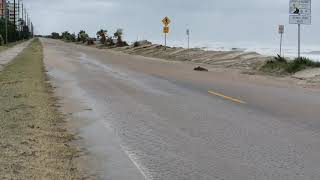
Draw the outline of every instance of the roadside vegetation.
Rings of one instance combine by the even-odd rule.
[[[58,39],[59,39],[63,40],[67,42],[71,42],[80,43],[88,45],[98,45],[109,48],[120,47],[128,46],[127,42],[123,40],[123,30],[121,29],[117,29],[113,34],[113,36],[108,34],[107,30],[102,29],[98,31],[97,30],[96,37],[90,37],[86,31],[82,30],[76,35],[75,33],[72,34],[67,31],[61,33],[61,36],[60,34],[56,32],[52,32],[51,35],[47,36],[47,38]]]
[[[292,60],[278,55],[277,57],[273,57],[275,58],[269,60],[261,67],[261,71],[268,73],[279,74],[293,74],[299,71],[309,68],[320,68],[320,62],[316,62],[304,57],[296,58]]]
[[[40,42],[37,38],[0,73],[0,167],[0,179],[80,179],[79,174],[73,164],[73,159],[77,156],[79,152],[69,144],[75,137],[66,130],[64,118],[57,109],[56,100],[52,95],[52,87],[48,84],[43,63],[43,56],[42,47]]]
[[[7,20],[8,26],[8,42],[5,42],[5,19],[0,17],[0,46],[2,46],[6,43],[10,43],[18,41],[25,39],[30,39],[32,36],[31,31],[30,33],[29,27],[25,25],[23,26],[22,26],[21,30],[17,30],[16,27],[11,21]]]

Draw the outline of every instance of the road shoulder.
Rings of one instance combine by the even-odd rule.
[[[79,151],[70,145],[71,141],[74,140],[74,136],[65,128],[65,122],[63,117],[57,109],[56,98],[52,96],[52,87],[47,83],[47,79],[44,68],[42,46],[37,38],[20,54],[10,63],[6,67],[0,74],[0,140],[0,179],[79,179],[81,175],[74,166],[73,161],[79,155]]]

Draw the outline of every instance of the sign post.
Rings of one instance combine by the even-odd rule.
[[[188,29],[187,28],[186,33],[187,37],[188,49],[190,48],[190,30]]]
[[[168,25],[170,24],[171,20],[166,16],[162,21],[162,23],[164,24],[163,31],[164,35],[165,33],[165,50],[167,46],[167,35],[169,32],[169,26]]]
[[[278,55],[282,56],[282,43],[284,31],[284,25],[279,25],[279,27],[278,31],[280,35],[280,54]]]
[[[8,44],[8,16],[9,16],[8,12],[7,1],[5,0],[3,2],[4,13],[5,27],[5,44]]]
[[[311,25],[311,0],[290,0],[289,11],[289,23],[292,24],[297,24],[298,26],[298,58],[302,57],[301,56],[301,24],[310,25]]]

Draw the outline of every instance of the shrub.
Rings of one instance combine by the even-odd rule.
[[[94,45],[95,44],[95,40],[92,38],[88,38],[87,41],[87,45]]]
[[[141,44],[137,41],[136,41],[133,43],[133,47],[137,47]]]
[[[289,60],[283,57],[280,57],[278,54],[278,56],[273,58],[273,59],[267,61],[263,67],[259,70],[261,70],[265,72],[277,73],[284,74],[284,73],[287,74],[287,73],[292,74],[305,69],[308,68],[313,68],[320,67],[320,62],[315,62],[307,58],[303,57],[297,58],[293,60]]]
[[[60,39],[60,34],[56,32],[52,32],[51,34],[51,38],[54,39]]]
[[[279,62],[287,62],[287,59],[286,58],[281,56],[279,54],[275,57],[274,58],[275,60]]]

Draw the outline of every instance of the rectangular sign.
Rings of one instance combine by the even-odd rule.
[[[311,16],[311,0],[290,0],[290,4],[289,13],[291,15],[304,15]]]
[[[163,33],[167,34],[168,32],[169,34],[169,27],[165,26],[167,27],[163,27]]]
[[[289,19],[289,23],[292,24],[298,24],[311,25],[311,16],[295,15],[290,15]]]

